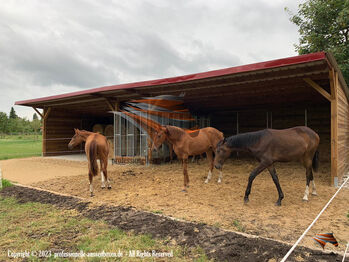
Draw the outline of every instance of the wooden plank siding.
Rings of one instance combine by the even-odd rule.
[[[337,111],[338,115],[337,116],[338,120],[337,141],[338,154],[337,165],[337,172],[339,184],[343,180],[343,176],[349,172],[349,104],[347,98],[339,81],[337,79]]]
[[[81,145],[73,150],[69,150],[67,146],[71,138],[74,134],[74,128],[82,128],[82,120],[81,116],[72,112],[61,109],[52,108],[50,114],[44,123],[44,129],[43,142],[44,146],[43,151],[43,156],[51,156],[56,155],[71,154],[76,153],[83,149]]]
[[[306,105],[300,105],[296,107],[291,107],[268,110],[263,110],[243,112],[238,113],[239,125],[239,133],[255,131],[267,128],[267,121],[269,128],[279,129],[283,129],[292,127],[305,125],[306,121],[308,126],[320,135],[320,142],[319,149],[321,162],[329,162],[331,159],[331,148],[330,144],[331,136],[331,122],[330,118],[331,114],[331,110],[330,103],[327,103],[316,106],[312,106],[306,107]],[[224,133],[225,137],[237,134],[237,112],[222,112],[224,111],[212,115],[211,120],[212,126]],[[307,116],[307,122],[305,119],[305,109]]]

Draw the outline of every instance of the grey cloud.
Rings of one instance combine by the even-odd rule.
[[[294,54],[293,45],[297,39],[297,31],[288,20],[287,14],[283,11],[284,5],[294,8],[299,1],[267,1],[258,0],[250,1],[202,1],[194,0],[164,1],[160,0],[144,1],[106,1],[79,0],[75,1],[46,1],[4,2],[0,8],[0,65],[3,75],[0,81],[1,88],[9,97],[0,101],[0,111],[4,111],[17,100],[32,98],[106,85],[181,75],[234,66]]]

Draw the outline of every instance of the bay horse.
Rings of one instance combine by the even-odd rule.
[[[225,160],[228,158],[232,151],[246,151],[253,155],[260,163],[250,174],[244,198],[246,204],[249,200],[249,195],[251,191],[252,183],[256,176],[267,168],[277,189],[279,197],[276,203],[279,207],[284,196],[280,186],[277,174],[273,164],[276,162],[281,162],[300,161],[306,169],[306,188],[303,200],[308,202],[309,188],[309,183],[312,182],[312,194],[317,196],[312,170],[317,171],[319,163],[318,145],[320,140],[318,134],[308,127],[302,126],[298,126],[292,128],[280,130],[268,129],[231,136],[226,139],[220,141],[217,146],[214,162],[215,168],[221,169]]]
[[[184,183],[184,187],[183,191],[185,192],[187,187],[189,187],[189,179],[187,170],[188,158],[189,156],[203,154],[201,153],[206,153],[209,164],[209,170],[207,178],[205,182],[207,183],[211,178],[213,167],[213,153],[216,148],[218,142],[223,139],[223,133],[212,127],[208,127],[189,132],[181,128],[174,126],[167,125],[161,127],[156,133],[153,140],[152,150],[157,149],[166,139],[173,145],[173,149],[179,159],[182,160],[183,166]],[[220,169],[220,175],[218,180],[219,184],[221,181],[222,173]]]
[[[98,133],[89,132],[84,130],[74,129],[75,133],[68,145],[68,148],[71,149],[85,141],[85,151],[88,161],[88,165],[89,173],[88,171],[90,192],[91,198],[93,195],[93,187],[92,182],[94,176],[97,176],[98,172],[98,168],[97,159],[101,160],[100,161],[101,170],[101,187],[105,189],[105,179],[107,182],[107,188],[111,189],[110,182],[108,178],[107,171],[108,160],[109,150],[108,142],[106,137]]]

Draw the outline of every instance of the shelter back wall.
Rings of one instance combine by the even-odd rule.
[[[320,152],[320,161],[330,161],[330,132],[331,130],[330,105],[323,105],[307,107],[307,119],[305,116],[305,107],[293,107],[270,110],[242,111],[237,113],[225,111],[215,113],[211,117],[212,126],[223,132],[226,137],[237,134],[237,128],[239,133],[243,133],[260,130],[269,127],[269,128],[280,129],[288,128],[296,126],[304,126],[306,121],[308,127],[309,127],[319,134],[320,138],[319,152]],[[237,127],[237,117],[239,122]]]

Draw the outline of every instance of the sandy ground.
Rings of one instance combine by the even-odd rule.
[[[273,205],[277,199],[277,191],[269,174],[265,171],[255,179],[250,196],[250,201],[247,205],[243,204],[243,198],[249,172],[254,168],[257,162],[236,160],[228,162],[224,169],[223,183],[216,183],[218,172],[214,172],[213,178],[209,184],[204,183],[207,171],[206,161],[202,160],[200,164],[190,163],[189,167],[190,187],[187,193],[182,193],[183,177],[180,163],[147,166],[131,165],[119,165],[109,166],[109,175],[112,181],[112,190],[100,189],[100,177],[94,179],[95,195],[91,200],[97,202],[102,201],[115,205],[130,206],[187,220],[206,223],[227,229],[249,233],[293,243],[304,231],[335,192],[335,188],[329,186],[329,165],[325,163],[320,166],[319,172],[315,174],[318,196],[309,195],[309,201],[303,203],[302,199],[305,188],[305,171],[300,164],[277,164],[276,168],[285,197],[280,208]],[[31,158],[27,159],[4,160],[0,162],[4,177],[10,180],[51,190],[62,193],[66,193],[90,199],[88,190],[87,167],[86,162],[81,162],[43,158]],[[311,238],[317,233],[333,232],[340,244],[337,249],[330,244],[326,245],[327,250],[343,251],[349,238],[349,220],[347,216],[349,209],[349,190],[346,188],[341,191],[300,244],[314,248],[319,247]]]

